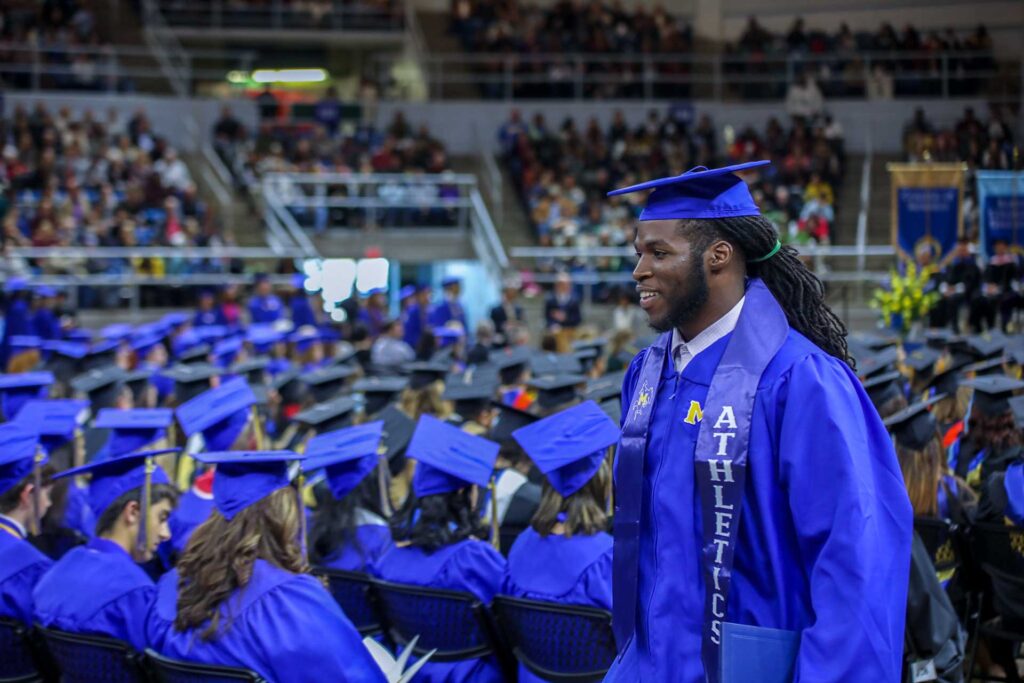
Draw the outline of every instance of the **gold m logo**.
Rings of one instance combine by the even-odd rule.
[[[687,414],[684,420],[685,423],[692,425],[696,424],[698,422],[702,421],[703,417],[703,411],[701,405],[696,401],[692,399]]]

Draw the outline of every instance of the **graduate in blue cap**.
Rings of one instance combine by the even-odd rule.
[[[117,457],[141,450],[153,450],[167,446],[165,442],[167,431],[174,419],[173,411],[168,408],[136,409],[125,409],[106,408],[99,411],[92,424],[93,428],[110,430],[109,438],[101,449],[93,457],[94,462]]]
[[[251,323],[262,324],[274,323],[282,317],[284,308],[280,298],[275,295],[272,290],[272,285],[267,274],[258,272],[254,280],[254,292],[248,303],[248,309]]]
[[[399,545],[383,555],[370,571],[378,577],[391,582],[470,592],[484,603],[490,603],[500,587],[505,568],[505,558],[486,540],[488,533],[475,511],[481,488],[489,486],[499,445],[484,438],[472,435],[429,415],[422,415],[405,454],[418,462],[412,485],[416,501],[409,512],[411,523],[404,526]],[[427,663],[420,673],[423,681],[445,681],[449,683],[501,681],[502,675],[494,656],[457,663]]]
[[[11,278],[4,285],[3,289],[5,302],[3,319],[4,324],[0,341],[0,371],[8,370],[12,338],[17,336],[30,335],[34,333],[30,306],[31,292],[25,280],[21,278]]]
[[[454,276],[447,276],[442,281],[442,287],[443,299],[430,310],[429,321],[433,327],[443,327],[452,322],[457,322],[461,324],[463,330],[468,330],[468,324],[464,309],[459,298],[461,293],[462,285],[462,279]]]
[[[41,520],[50,505],[50,480],[52,468],[45,469],[48,459],[40,446],[38,434],[18,423],[0,424],[0,618],[17,620],[30,627],[33,620],[32,590],[41,577],[52,565],[52,561],[27,540],[30,532],[35,533],[40,527]]]
[[[418,347],[423,334],[432,324],[430,316],[432,290],[429,285],[417,285],[414,300],[403,312],[402,316],[404,339],[408,345],[414,349]]]
[[[159,653],[177,659],[248,668],[277,683],[298,683],[326,681],[384,681],[383,677],[352,625],[319,580],[309,575],[301,544],[302,514],[298,492],[289,475],[289,466],[303,457],[291,451],[204,453],[196,457],[218,469],[213,485],[215,511],[209,520],[197,529],[174,570],[162,577],[146,630],[149,646]]]
[[[383,443],[385,422],[378,420],[364,424],[318,435],[307,442],[303,464],[304,471],[311,473],[323,468],[327,493],[320,496],[310,533],[310,558],[313,563],[334,569],[363,572],[393,546],[389,522],[392,511],[388,490],[390,471],[386,456],[388,449]]]
[[[221,307],[217,301],[216,293],[210,289],[204,289],[199,292],[198,298],[197,309],[192,319],[192,326],[197,329],[210,326],[227,326],[227,320]]]
[[[53,288],[48,286],[41,286],[35,291],[36,297],[35,309],[32,319],[32,333],[41,339],[48,340],[61,339],[63,335],[60,318],[55,311],[57,291]]]
[[[358,320],[366,326],[367,332],[370,336],[375,338],[380,335],[388,318],[387,290],[383,288],[375,288],[367,292],[367,297],[358,315]]]
[[[167,522],[177,499],[177,492],[155,459],[171,450],[138,452],[66,470],[54,478],[91,474],[89,493],[90,506],[97,517],[96,536],[89,543],[68,552],[38,582],[33,593],[35,620],[45,627],[73,633],[104,635],[127,642],[140,651],[146,648],[145,619],[155,593],[154,581],[138,564],[152,559],[158,546],[171,536]]]
[[[52,373],[48,371],[38,371],[7,374],[0,375],[0,417],[7,421],[14,420],[23,406],[29,401],[44,398],[50,386],[54,383],[55,379]]]
[[[307,325],[316,326],[320,325],[320,319],[310,302],[311,297],[305,289],[306,276],[300,273],[292,275],[292,292],[288,302],[291,320],[294,327],[298,328]]]
[[[546,477],[542,501],[528,528],[520,535],[510,550],[502,593],[518,597],[549,602],[593,606],[609,610],[612,606],[612,537],[607,531],[608,500],[611,492],[611,447],[619,441],[619,428],[595,402],[589,401],[514,431],[513,436]],[[520,665],[519,678],[521,683],[541,680]]]
[[[633,239],[638,261],[633,272],[642,309],[661,336],[631,362],[622,390],[623,431],[615,472],[613,604],[615,633],[622,650],[605,681],[670,680],[686,683],[729,680],[788,681],[892,681],[900,678],[913,516],[891,440],[851,367],[842,321],[824,303],[824,288],[759,211],[740,173],[769,162],[753,162],[720,169],[695,168],[681,176],[656,180],[615,191],[614,195],[650,190]],[[775,658],[772,668],[744,656],[757,652]]]

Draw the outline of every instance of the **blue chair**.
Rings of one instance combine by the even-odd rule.
[[[242,681],[250,683],[267,683],[265,679],[258,674],[248,669],[205,664],[175,660],[161,655],[148,648],[145,653],[146,661],[155,683],[228,683],[236,681]]]
[[[356,628],[361,636],[374,636],[383,632],[383,628],[377,608],[373,591],[374,583],[373,579],[364,573],[316,567],[313,571],[316,575],[326,577],[330,592],[342,610]]]
[[[30,683],[44,680],[37,668],[32,646],[30,629],[20,622],[10,619],[0,619],[0,683]]]
[[[392,641],[401,647],[410,642],[414,637],[419,636],[413,655],[421,656],[435,649],[431,662],[455,662],[495,655],[510,681],[514,679],[514,664],[503,645],[489,612],[475,596],[467,592],[430,588],[379,581],[375,581],[375,588],[383,619]]]
[[[108,683],[147,683],[147,678],[142,662],[142,655],[134,650],[129,644],[119,640],[102,636],[71,633],[38,627],[44,638],[48,650],[60,671],[62,683],[94,683],[99,680]]]
[[[517,660],[532,673],[554,683],[579,683],[602,680],[618,653],[612,629],[612,615],[608,611],[593,607],[552,603],[505,596],[496,596],[492,607],[497,623]]]

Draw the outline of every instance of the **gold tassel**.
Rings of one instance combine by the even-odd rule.
[[[300,528],[300,547],[304,566],[308,563],[307,540],[307,525],[304,500],[305,478],[303,473],[300,468],[296,478],[298,511]]]
[[[492,474],[488,488],[490,495],[490,509],[491,543],[494,548],[500,552],[500,541],[498,515],[498,506],[496,496],[496,478]]]
[[[258,413],[258,408],[255,404],[251,406],[251,413],[256,446],[256,450],[261,451],[265,450],[266,444],[266,436],[263,430],[263,426]]]

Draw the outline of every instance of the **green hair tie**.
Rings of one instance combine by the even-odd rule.
[[[781,241],[777,239],[774,247],[769,253],[764,256],[757,258],[748,260],[751,263],[757,263],[765,261],[769,259],[779,252],[782,246]]]

